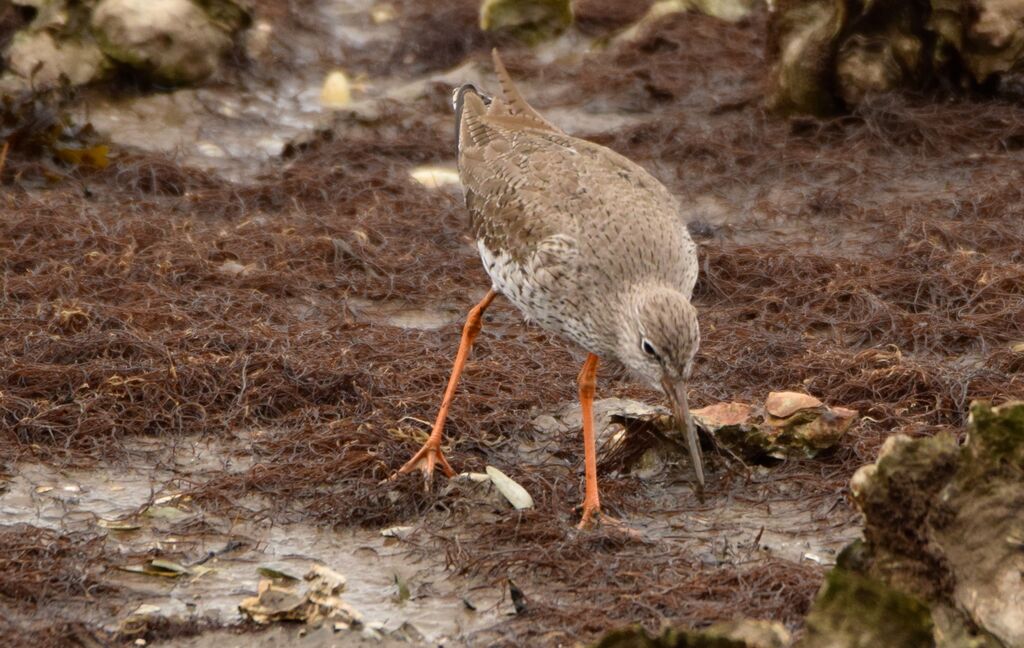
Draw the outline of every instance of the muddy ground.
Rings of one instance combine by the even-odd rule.
[[[613,29],[636,17],[609,2],[581,2],[579,30],[534,51],[477,33],[474,1],[394,2],[395,19],[375,24],[368,3],[267,2],[256,5],[273,33],[264,60],[234,63],[219,82],[197,90],[101,88],[83,92],[73,110],[114,140],[109,168],[62,168],[11,153],[0,177],[0,511],[0,636],[4,645],[269,645],[298,635],[295,627],[260,628],[244,622],[236,605],[256,591],[261,566],[300,577],[314,561],[348,576],[346,599],[392,642],[462,645],[567,645],[624,623],[702,625],[740,617],[778,620],[795,632],[835,552],[861,532],[846,490],[850,475],[892,434],[928,435],[962,426],[969,400],[1024,398],[1024,110],[1012,79],[995,96],[951,98],[940,94],[875,98],[851,115],[829,121],[772,119],[760,109],[764,16],[732,24],[692,14],[667,15],[631,41],[608,40]],[[421,164],[454,165],[449,88],[463,79],[494,89],[488,50],[497,43],[526,95],[556,123],[640,161],[679,196],[700,247],[702,273],[695,292],[704,336],[689,400],[696,407],[726,400],[760,402],[770,390],[800,390],[862,414],[838,448],[825,456],[750,467],[713,453],[706,497],[697,499],[686,461],[653,475],[602,462],[604,509],[640,533],[575,530],[583,471],[579,430],[535,423],[572,405],[582,352],[523,322],[506,302],[492,307],[452,410],[445,451],[458,471],[497,466],[532,493],[536,508],[516,513],[477,487],[439,482],[427,494],[415,475],[381,484],[419,446],[435,414],[465,313],[489,285],[467,233],[458,187],[430,189],[409,178]],[[338,64],[361,81],[351,110],[328,115],[316,103],[323,75]],[[598,395],[661,402],[615,367],[602,367]],[[156,557],[192,570],[175,578],[131,571]],[[302,640],[310,646],[374,640],[322,629]],[[509,593],[510,577],[527,597],[518,615]]]

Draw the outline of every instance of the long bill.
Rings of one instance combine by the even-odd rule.
[[[703,489],[705,482],[702,460],[702,456],[696,428],[688,407],[686,384],[683,380],[675,382],[665,376],[662,380],[662,386],[671,403],[676,424],[681,427],[687,442],[690,456],[694,467],[699,485]]]

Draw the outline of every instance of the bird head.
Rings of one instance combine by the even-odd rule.
[[[664,286],[641,285],[633,288],[626,302],[630,305],[623,314],[623,324],[618,342],[618,359],[653,386],[663,390],[670,402],[676,422],[683,430],[699,483],[703,488],[704,480],[702,460],[696,432],[687,404],[687,385],[699,343],[699,329],[696,310],[687,297],[679,290]]]

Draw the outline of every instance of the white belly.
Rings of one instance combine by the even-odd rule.
[[[544,299],[532,281],[532,273],[505,253],[495,253],[486,247],[482,241],[478,241],[477,246],[485,269],[492,281],[493,287],[515,305],[527,319],[540,323],[544,318]]]
[[[533,322],[548,330],[567,338],[589,350],[596,352],[599,348],[591,327],[585,323],[580,308],[583,304],[581,300],[571,298],[577,293],[572,282],[556,286],[543,286],[538,283],[535,269],[517,262],[505,253],[496,253],[486,247],[481,240],[477,245],[485,269],[492,281],[493,287],[518,308],[527,321]]]

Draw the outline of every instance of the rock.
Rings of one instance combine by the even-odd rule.
[[[789,417],[801,410],[820,408],[823,402],[812,396],[796,392],[771,392],[765,402],[765,411],[771,416],[781,419]]]
[[[239,610],[254,622],[260,624],[266,624],[277,621],[304,621],[310,614],[311,607],[307,598],[290,588],[273,585],[268,581],[262,581],[259,587],[257,596],[244,599],[239,605]]]
[[[1024,646],[1024,507],[1024,403],[1011,403],[995,408],[979,405],[972,408],[969,440],[962,450],[954,479],[940,494],[939,499],[944,505],[934,521],[936,541],[956,580],[953,597],[957,606],[967,612],[973,622],[986,630],[1008,646]]]
[[[781,114],[801,114],[824,115],[833,112],[836,107],[835,98],[831,93],[826,82],[832,72],[830,65],[835,53],[837,40],[846,22],[846,5],[844,0],[779,0],[770,14],[768,32],[768,59],[771,63],[767,101],[769,109]]]
[[[857,105],[870,95],[889,92],[905,84],[906,76],[894,50],[894,43],[887,39],[872,39],[857,33],[845,42],[839,52],[836,67],[836,73],[839,95],[847,105]],[[908,47],[913,49],[915,58],[919,55],[921,48],[920,40],[907,38]]]
[[[502,514],[508,511],[509,501],[497,488],[488,473],[460,473],[447,481],[441,492],[444,497],[451,496],[460,502],[480,509],[485,516],[491,513]]]
[[[101,0],[92,13],[91,26],[101,49],[111,59],[151,76],[157,81],[174,84],[187,84],[201,81],[209,77],[218,69],[220,58],[232,45],[232,32],[245,26],[244,12],[227,0],[203,2],[206,10],[188,0]]]
[[[507,33],[531,44],[556,36],[569,27],[573,21],[573,14],[570,0],[483,0],[480,10],[480,28],[484,31],[493,31]]]
[[[415,167],[410,173],[411,178],[418,183],[426,188],[433,189],[459,185],[460,179],[457,169],[449,167],[430,165]]]
[[[744,642],[748,648],[784,648],[790,645],[792,640],[790,633],[781,623],[772,621],[748,620],[747,619],[714,625],[706,633],[717,633],[727,638]]]
[[[599,446],[609,442],[622,430],[623,421],[650,419],[668,415],[668,408],[652,405],[637,400],[616,398],[596,399],[593,405],[593,414],[597,440]],[[550,434],[582,430],[582,418],[580,404],[576,401],[567,403],[551,414],[541,414],[532,421],[533,426],[540,432]]]
[[[691,411],[701,434],[709,435],[738,454],[755,461],[792,456],[813,457],[836,445],[857,417],[856,411],[840,407],[828,407],[812,396],[791,392],[771,393],[763,408],[736,402],[719,403]],[[604,470],[623,470],[642,477],[650,477],[676,465],[688,457],[685,441],[671,416],[665,408],[633,400],[610,398],[594,402],[594,420],[599,452],[599,469]],[[531,422],[538,431],[549,434],[574,432],[582,428],[579,403],[570,403],[551,414],[541,414]]]
[[[801,453],[809,457],[815,456],[820,452],[835,446],[858,415],[855,410],[839,407],[828,408],[815,398],[808,395],[791,392],[772,392],[765,403],[768,440],[772,447],[768,453],[776,455],[782,454],[791,455]]]
[[[836,445],[856,418],[857,412],[846,408],[826,406],[815,397],[797,392],[771,392],[766,400],[762,415],[759,410],[742,403],[721,403],[691,411],[697,424],[733,450],[751,459],[757,459],[769,456],[780,458],[788,456],[801,456],[812,457]]]
[[[270,51],[271,40],[274,32],[273,26],[269,21],[263,20],[258,20],[246,33],[243,42],[246,57],[251,60],[258,60],[264,58]]]
[[[731,22],[735,22],[747,17],[757,5],[762,4],[762,0],[656,0],[641,18],[615,36],[614,41],[633,41],[646,32],[650,26],[665,16],[677,13],[691,11],[722,19]]]
[[[777,113],[824,115],[863,102],[868,96],[901,88],[920,89],[944,77],[950,87],[981,88],[1003,73],[1024,68],[1024,4],[1016,0],[935,0],[914,3],[892,0],[853,3],[842,0],[779,0],[769,15],[768,59],[772,64],[766,104]]]
[[[790,645],[791,639],[789,632],[779,623],[775,622],[751,620],[740,620],[716,625],[700,631],[665,628],[660,636],[652,637],[643,629],[638,627],[625,628],[609,632],[596,644],[594,648],[686,648],[690,647],[725,648],[784,648]]]
[[[921,645],[994,647],[1024,645],[1024,551],[1024,403],[1011,403],[993,408],[981,403],[972,405],[967,443],[961,448],[952,433],[923,438],[895,435],[886,441],[875,464],[860,468],[850,482],[854,500],[865,517],[864,540],[846,548],[808,617],[808,634],[801,646]]]
[[[690,0],[693,9],[706,15],[722,19],[731,22],[736,22],[748,16],[758,4],[761,4],[760,0]]]
[[[666,408],[628,399],[608,398],[595,401],[593,407],[595,433],[599,456],[599,470],[624,470],[642,477],[656,474],[687,455],[684,447],[677,447],[678,442],[669,437],[673,433],[668,430],[672,422]],[[551,414],[538,415],[532,422],[536,430],[546,434],[578,434],[582,427],[581,409],[578,402],[574,401],[564,405]]]
[[[250,619],[259,624],[283,621],[300,621],[317,626],[327,623],[346,628],[362,622],[362,615],[341,599],[340,594],[346,585],[344,576],[322,565],[313,564],[304,578],[306,585],[302,587],[292,587],[276,584],[269,579],[261,579],[255,596],[244,599],[239,605],[239,610]]]
[[[69,9],[67,0],[14,0],[12,4],[23,7],[29,7],[35,10],[35,16],[29,26],[29,30],[38,31],[49,28],[62,28],[67,24],[69,16]]]
[[[15,75],[37,87],[45,87],[57,85],[62,74],[73,85],[83,85],[101,79],[110,67],[105,57],[96,44],[90,40],[80,40],[68,39],[59,41],[48,31],[23,30],[15,35],[4,56],[6,65]]]
[[[889,587],[882,582],[853,573],[837,567],[830,572],[806,619],[807,632],[797,646],[807,648],[857,648],[863,646],[898,646],[902,648],[931,648],[935,645],[933,637],[933,624],[929,608],[917,598]]]
[[[693,416],[707,429],[714,432],[729,427],[748,427],[755,410],[748,404],[736,402],[724,402],[691,411]]]
[[[333,109],[339,109],[348,106],[351,102],[351,85],[347,76],[342,70],[334,70],[327,75],[323,84],[320,97],[321,105],[326,108]]]
[[[338,594],[344,590],[346,583],[346,578],[341,574],[323,565],[317,564],[313,564],[308,572],[304,575],[304,579],[310,583],[311,592],[324,596],[334,595]]]
[[[933,11],[928,27],[938,36],[935,60],[941,64],[955,62],[958,58],[962,60],[977,83],[983,83],[993,76],[1016,69],[1024,65],[1024,4],[1016,0],[975,0],[970,3],[957,3],[946,0],[931,0]]]

